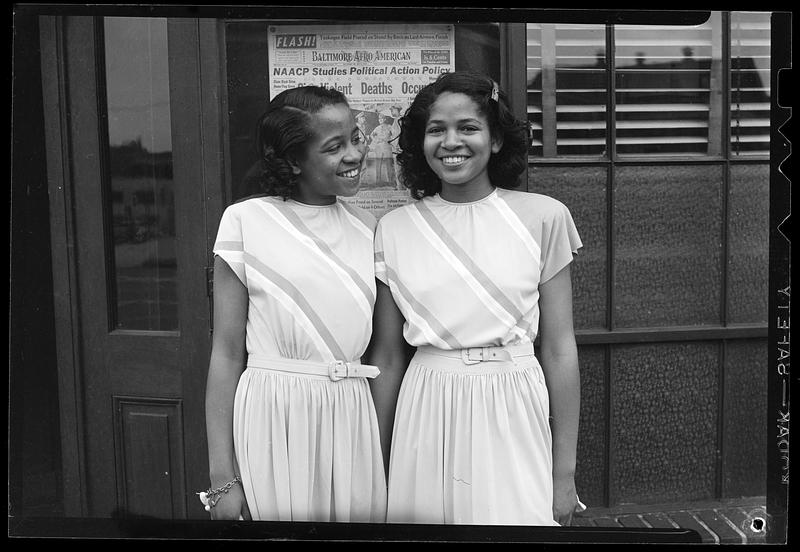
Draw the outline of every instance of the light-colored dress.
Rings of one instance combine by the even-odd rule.
[[[549,425],[549,399],[541,367],[532,353],[539,322],[539,287],[568,265],[582,244],[568,209],[555,199],[537,194],[495,188],[487,197],[471,203],[451,203],[436,195],[396,209],[379,220],[375,240],[376,277],[387,284],[404,318],[404,338],[418,349],[405,374],[398,399],[391,451],[387,522],[557,525],[552,516],[552,438]],[[447,352],[486,346],[508,346],[511,350],[529,349],[528,355],[505,361],[466,365],[458,355],[445,356]]]
[[[333,381],[329,376],[290,372],[278,359],[291,359],[327,363],[333,361],[359,361],[371,337],[375,287],[372,253],[375,217],[363,210],[340,201],[328,206],[313,206],[275,197],[255,197],[231,205],[223,212],[213,253],[225,259],[247,289],[249,297],[246,336],[248,366],[241,375],[235,395],[233,424],[236,457],[248,506],[254,520],[382,522],[385,518],[386,487],[376,415],[368,383],[363,377]]]

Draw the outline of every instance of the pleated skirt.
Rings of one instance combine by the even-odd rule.
[[[368,383],[364,378],[348,378],[333,382],[326,376],[308,375],[249,367],[241,375],[235,397],[233,422],[235,453],[249,510],[254,520],[363,522],[385,522],[386,484],[380,445],[377,419]]]
[[[549,422],[549,398],[541,367],[533,354],[506,361],[465,365],[461,359],[434,354],[428,348],[418,350],[410,364],[401,386],[394,423],[389,475],[387,521],[400,523],[533,525],[548,526],[559,525],[553,520],[552,437]]]

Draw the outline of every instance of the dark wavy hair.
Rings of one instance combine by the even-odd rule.
[[[401,131],[398,142],[402,151],[397,156],[401,180],[416,199],[441,192],[441,181],[429,166],[423,153],[423,142],[431,106],[442,92],[462,93],[470,97],[476,104],[480,113],[487,118],[492,137],[503,142],[499,152],[491,155],[488,167],[489,178],[493,186],[504,188],[514,188],[518,186],[518,177],[526,169],[529,138],[529,124],[517,118],[509,108],[507,96],[490,77],[476,73],[459,71],[441,74],[436,81],[421,89],[400,121]],[[497,99],[491,98],[495,86],[497,90]]]
[[[297,176],[293,173],[290,161],[304,158],[308,142],[313,138],[313,131],[310,126],[312,115],[327,106],[340,104],[349,105],[345,95],[337,90],[316,86],[304,86],[283,91],[273,98],[257,122],[255,136],[255,146],[259,155],[259,161],[251,173],[262,195],[280,196],[288,200],[297,185]]]

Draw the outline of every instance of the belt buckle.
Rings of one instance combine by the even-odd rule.
[[[349,376],[350,367],[350,363],[338,360],[329,363],[328,368],[328,372],[329,378],[333,381],[338,381],[345,378]]]
[[[477,347],[462,349],[461,354],[463,363],[469,365],[480,363],[484,360],[484,348]],[[473,358],[472,353],[477,350],[478,358]]]

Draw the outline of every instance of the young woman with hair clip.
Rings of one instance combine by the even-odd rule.
[[[357,193],[366,149],[364,138],[342,93],[325,88],[309,86],[283,91],[272,100],[257,124],[261,193],[230,205],[222,215],[214,248],[214,331],[206,394],[206,412],[211,488],[199,495],[213,519],[376,522],[385,521],[386,487],[375,411],[367,379],[378,375],[378,368],[360,363],[371,335],[375,288],[373,257],[374,216],[337,199]]]
[[[376,227],[375,262],[378,290],[370,362],[381,367],[382,376],[372,383],[388,474],[387,521],[448,524],[567,525],[579,504],[574,477],[580,394],[577,353],[573,329],[570,263],[582,244],[568,209],[562,203],[543,195],[513,190],[527,163],[528,127],[511,113],[504,93],[487,76],[457,72],[444,74],[420,91],[402,118],[398,160],[403,180],[417,201],[386,214]],[[406,343],[417,349],[409,364],[405,355]],[[535,356],[533,340],[541,339]]]

